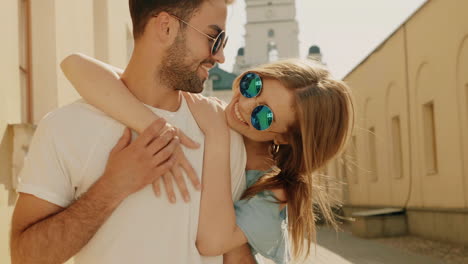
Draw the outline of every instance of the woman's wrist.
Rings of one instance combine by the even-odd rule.
[[[212,128],[207,130],[205,133],[205,137],[209,140],[214,140],[229,139],[230,137],[230,132],[228,126],[224,126],[226,127],[217,127],[216,129]]]

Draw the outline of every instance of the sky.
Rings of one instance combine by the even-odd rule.
[[[336,77],[342,78],[365,58],[427,0],[296,0],[296,18],[299,24],[300,57],[305,58],[311,45],[318,45],[321,49],[323,60]],[[227,23],[227,33],[229,37],[229,42],[225,50],[226,62],[219,67],[231,72],[238,49],[244,45],[244,39],[246,19],[245,8],[245,0],[237,0],[229,8]]]

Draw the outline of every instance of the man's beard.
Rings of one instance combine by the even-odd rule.
[[[163,84],[176,90],[180,90],[192,93],[199,93],[203,91],[203,81],[197,74],[198,66],[195,71],[192,68],[195,63],[184,64],[184,60],[189,54],[186,45],[184,34],[180,33],[177,37],[174,43],[168,50],[165,57],[162,60],[159,75]]]

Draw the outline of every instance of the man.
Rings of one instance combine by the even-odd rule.
[[[20,194],[15,210],[12,223],[11,252],[13,263],[62,263],[74,256],[75,263],[222,263],[222,258],[201,258],[195,246],[200,200],[200,193],[188,185],[191,202],[171,204],[165,199],[155,197],[150,185],[178,162],[188,171],[190,170],[177,150],[180,146],[174,130],[169,128],[163,119],[157,121],[135,140],[131,142],[131,133],[124,126],[82,101],[78,101],[55,111],[46,116],[39,124],[21,175]],[[222,37],[227,12],[225,0],[168,0],[162,1],[130,0],[130,9],[134,28],[135,46],[130,62],[122,76],[123,81],[135,96],[150,107],[153,111],[203,146],[204,138],[179,91],[200,92],[209,70],[216,62],[224,63],[223,47],[225,43],[221,38],[221,46],[214,49],[213,40]],[[235,136],[231,140],[233,155],[233,186],[246,185],[239,171],[244,171],[245,157],[238,159],[243,153],[241,139]],[[202,175],[203,147],[196,149],[184,149],[185,155],[197,174]]]

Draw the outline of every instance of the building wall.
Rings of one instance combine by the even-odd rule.
[[[131,20],[128,8],[128,0],[104,0],[102,1],[94,1],[94,38],[96,39],[95,44],[95,57],[100,60],[121,68],[125,67],[130,57],[133,47],[133,37],[131,31],[132,27]],[[113,7],[110,9],[107,7]]]
[[[449,230],[453,223],[468,220],[468,128],[468,24],[463,10],[468,10],[468,2],[461,0],[431,0],[417,12],[374,52],[345,78],[352,88],[356,97],[357,119],[354,137],[355,143],[350,145],[346,153],[348,160],[357,163],[337,177],[347,172],[349,196],[346,201],[347,207],[369,208],[389,206],[407,208],[410,232],[428,237],[456,242],[468,243],[460,234],[465,234],[468,238],[468,229],[459,225],[455,230]],[[394,117],[399,116],[399,132],[400,143],[396,141]]]
[[[21,93],[19,77],[19,36],[18,29],[19,25],[18,16],[18,3],[15,1],[3,1],[0,10],[0,31],[2,34],[2,42],[0,52],[0,81],[3,85],[0,89],[0,220],[0,262],[5,263],[9,263],[9,252],[8,248],[9,226],[8,222],[11,217],[12,209],[12,202],[15,198],[14,192],[11,191],[12,169],[11,155],[12,151],[12,129],[7,125],[21,122],[22,114],[21,105]]]
[[[356,138],[356,156],[356,164],[351,166],[356,179],[350,183],[350,203],[355,204],[382,205],[404,205],[409,186],[409,154],[408,133],[401,133],[402,143],[403,165],[402,173],[394,172],[392,165],[392,145],[390,141],[391,136],[390,131],[392,117],[399,115],[402,131],[407,131],[407,114],[406,73],[404,49],[404,30],[400,30],[386,43],[385,47],[375,53],[350,76],[346,80],[353,89],[356,101],[357,127],[354,134]],[[374,138],[377,156],[375,156],[376,170],[371,170],[371,153],[369,143]],[[373,127],[375,134],[370,131]]]
[[[441,207],[464,208],[468,207],[468,180],[467,171],[463,171],[463,156],[460,114],[459,108],[462,104],[466,108],[467,102],[458,102],[457,97],[457,66],[463,41],[468,35],[468,22],[464,17],[464,9],[468,8],[468,2],[460,0],[452,0],[448,1],[432,1],[408,23],[409,83],[410,102],[412,106],[410,118],[415,127],[411,132],[413,147],[412,158],[414,158],[414,165],[412,173],[415,177],[415,183],[413,187],[418,195],[411,199],[410,205],[420,207]],[[425,151],[422,138],[422,104],[432,100],[434,104],[434,110],[437,165],[437,171],[430,176],[426,171],[427,165],[423,159]]]
[[[0,53],[0,73],[0,80],[2,84],[2,88],[0,90],[0,127],[4,126],[6,122],[11,123],[17,123],[21,122],[21,90],[17,88],[20,87],[19,78],[19,34],[18,29],[19,25],[18,14],[18,3],[15,1],[4,1],[0,10],[0,31],[2,35],[2,39]],[[0,134],[4,131],[0,130]]]
[[[125,67],[133,47],[133,39],[131,33],[131,24],[127,0],[97,1],[90,0],[72,1],[46,0],[39,1],[23,0],[10,0],[2,2],[0,10],[0,32],[2,32],[2,41],[0,45],[0,80],[3,86],[0,90],[0,220],[0,263],[10,263],[9,252],[9,237],[11,216],[17,195],[15,190],[17,175],[22,166],[35,126],[45,114],[56,108],[80,98],[61,72],[59,65],[62,59],[74,52],[81,52],[91,56],[96,56],[121,68]],[[20,65],[25,65],[24,61],[27,56],[21,54],[24,42],[21,27],[26,12],[21,12],[21,1],[31,4],[30,18],[31,22],[31,62],[32,102],[30,106],[25,99],[28,95],[19,69]],[[32,120],[29,124],[26,113],[29,106],[32,111]]]

